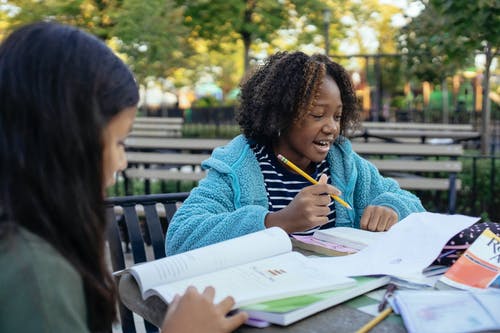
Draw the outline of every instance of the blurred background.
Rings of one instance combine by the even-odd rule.
[[[347,68],[351,74],[362,112],[362,120],[373,122],[410,122],[456,124],[471,124],[480,135],[480,141],[467,143],[463,172],[459,175],[464,185],[458,203],[458,211],[499,217],[500,191],[500,80],[499,57],[500,35],[500,0],[420,0],[146,0],[0,0],[0,40],[19,25],[40,20],[53,20],[77,26],[101,38],[133,69],[141,89],[140,116],[182,118],[182,137],[231,137],[240,132],[233,118],[238,100],[239,84],[244,75],[271,54],[283,50],[326,54]]]
[[[189,0],[80,0],[76,1],[54,0],[0,0],[0,38],[19,25],[38,20],[55,20],[80,27],[102,38],[133,68],[141,87],[141,111],[147,115],[185,116],[188,123],[196,113],[192,108],[232,107],[237,99],[239,82],[246,72],[269,55],[280,50],[301,50],[307,53],[326,53],[350,70],[362,108],[364,120],[383,121],[409,121],[459,123],[473,123],[479,129],[490,132],[490,126],[500,119],[500,79],[498,65],[498,48],[500,44],[500,0],[457,1],[365,0]],[[232,122],[232,110],[227,109],[216,117],[221,121]],[[481,148],[485,154],[490,145],[489,141]]]

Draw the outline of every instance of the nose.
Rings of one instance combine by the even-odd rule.
[[[118,166],[118,171],[122,171],[126,169],[128,165],[128,162],[127,157],[125,152],[122,152],[120,158]]]
[[[330,118],[326,118],[325,123],[324,123],[322,128],[323,132],[330,134],[336,132],[338,128],[338,122],[332,117],[328,117]]]

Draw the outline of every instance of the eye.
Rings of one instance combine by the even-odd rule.
[[[334,117],[335,121],[336,121],[340,122],[342,117],[342,115],[337,115]]]

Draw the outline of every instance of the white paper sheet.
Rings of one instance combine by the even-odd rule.
[[[385,275],[402,276],[420,273],[437,258],[445,244],[456,234],[479,220],[479,218],[460,215],[449,215],[434,213],[425,212],[421,213],[413,213],[395,225],[381,238],[356,254],[339,257],[322,257],[309,259],[319,262],[330,268],[333,274],[341,274],[349,276],[376,275],[381,274]]]

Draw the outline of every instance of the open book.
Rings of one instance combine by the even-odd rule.
[[[342,256],[350,254],[356,253],[358,250],[341,245],[317,239],[312,235],[291,235],[292,244],[294,248],[298,248],[309,251],[328,256]]]
[[[350,287],[325,292],[287,298],[250,305],[242,308],[246,312],[253,318],[284,326],[286,326],[323,310],[339,304],[389,283],[391,277],[385,276],[379,277],[359,277],[355,278],[356,284]]]
[[[167,303],[171,302],[176,294],[182,295],[189,286],[194,286],[200,291],[209,286],[214,286],[216,293],[214,301],[218,302],[227,296],[232,296],[236,303],[234,308],[253,303],[347,287],[355,284],[355,280],[341,275],[328,273],[321,264],[316,264],[298,252],[293,252],[289,236],[280,228],[271,228],[176,255],[132,266],[125,270],[132,274],[138,283],[143,299],[155,294]]]

